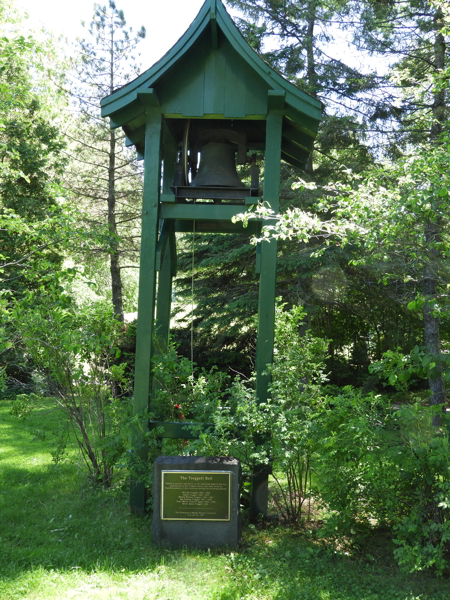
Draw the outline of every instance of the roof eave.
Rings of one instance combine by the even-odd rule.
[[[220,0],[206,0],[197,16],[183,35],[171,49],[157,62],[141,75],[101,101],[101,117],[107,117],[137,101],[137,92],[143,88],[148,88],[155,84],[192,46],[203,32],[210,24],[212,17],[212,8],[215,8],[215,18],[219,27],[237,52],[266,82],[273,89],[283,89],[286,93],[286,104],[294,110],[299,116],[304,115],[317,122],[317,127],[312,123],[308,130],[315,135],[323,110],[323,104],[312,96],[300,90],[269,66],[248,44],[234,23]]]
[[[170,50],[160,59],[153,65],[138,77],[101,100],[101,116],[106,117],[123,108],[127,105],[135,101],[137,97],[137,91],[145,87],[150,87],[188,51],[202,33],[208,27],[210,20],[210,4],[211,0],[207,0],[190,26],[182,36]],[[128,95],[128,102],[124,101]]]

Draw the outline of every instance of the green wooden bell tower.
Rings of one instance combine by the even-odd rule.
[[[243,225],[230,222],[233,216],[244,211],[245,207],[264,199],[278,213],[279,205],[281,159],[297,167],[304,168],[321,120],[322,106],[319,101],[300,90],[277,73],[246,43],[220,0],[206,0],[195,20],[173,48],[148,70],[101,101],[102,117],[109,117],[111,128],[122,127],[127,137],[126,144],[135,146],[144,163],[144,179],[134,400],[134,415],[143,412],[151,405],[151,360],[154,333],[165,343],[168,339],[171,307],[172,281],[176,268],[176,231],[243,233]],[[264,373],[266,365],[272,362],[274,334],[277,244],[273,240],[257,249],[256,270],[259,275],[259,308],[256,359],[257,378],[256,385],[257,398],[261,402],[267,398],[269,379]],[[233,163],[246,164],[250,150],[264,151],[264,196],[260,194],[258,169],[254,163],[251,168],[252,179],[250,184],[241,183]],[[268,472],[261,468],[254,473],[252,485],[252,514],[266,513]],[[145,511],[145,490],[143,485],[131,483],[130,507],[137,512]],[[167,437],[189,438],[187,431],[181,431],[181,424],[164,423]],[[146,460],[146,451],[141,434],[137,429],[133,436],[133,445]],[[258,223],[252,222],[251,227],[257,229]]]

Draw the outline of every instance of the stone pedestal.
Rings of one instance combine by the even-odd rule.
[[[161,456],[155,460],[153,468],[153,511],[152,534],[153,542],[164,547],[185,547],[208,548],[235,547],[239,544],[240,534],[240,463],[237,459],[218,457],[205,457]]]

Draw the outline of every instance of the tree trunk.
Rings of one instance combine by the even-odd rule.
[[[440,253],[437,246],[441,240],[441,225],[440,220],[437,216],[435,220],[429,220],[425,225],[425,241],[428,252],[427,261],[424,271],[424,282],[423,287],[425,300],[424,307],[424,341],[429,353],[437,356],[441,354],[440,331],[440,323],[439,316],[435,314],[434,307],[437,296],[437,289],[438,267],[440,259]],[[437,8],[434,20],[434,25],[436,36],[434,43],[435,67],[437,73],[443,73],[445,66],[445,40],[441,31],[444,25],[443,11]],[[433,122],[430,135],[430,143],[439,143],[439,137],[442,131],[442,126],[445,119],[445,91],[441,89],[434,92],[433,113]],[[431,394],[431,404],[436,406],[445,402],[445,388],[439,363],[437,363],[438,376],[434,378],[429,378],[429,387]],[[440,422],[439,414],[434,419],[434,425],[439,426]]]
[[[307,57],[307,79],[311,94],[317,98],[317,76],[315,68],[314,47],[314,30],[316,18],[316,4],[315,0],[312,0],[308,16],[308,25],[306,41]],[[305,170],[309,175],[313,175],[313,148],[309,154]]]
[[[110,146],[108,176],[108,229],[110,238],[109,243],[110,267],[112,290],[112,300],[116,317],[119,321],[123,322],[124,318],[123,314],[122,291],[121,273],[119,263],[118,239],[117,235],[116,218],[115,176],[115,132],[111,129],[110,136]]]
[[[121,273],[119,263],[119,253],[116,220],[115,168],[116,164],[116,138],[114,130],[110,130],[109,167],[108,168],[108,228],[110,239],[109,251],[110,259],[110,267],[112,291],[112,299],[114,310],[116,317],[120,322],[124,322],[122,295],[122,290]],[[110,93],[114,92],[114,28],[111,26],[110,66]]]

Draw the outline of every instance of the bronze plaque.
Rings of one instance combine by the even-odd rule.
[[[231,472],[221,471],[199,471],[191,470],[187,471],[161,471],[161,520],[191,520],[214,521],[229,521],[231,513]]]

